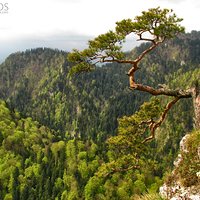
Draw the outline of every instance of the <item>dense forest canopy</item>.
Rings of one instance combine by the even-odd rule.
[[[156,7],[147,11],[143,11],[141,15],[134,18],[134,20],[130,19],[125,19],[116,23],[115,31],[111,31],[100,35],[94,39],[89,41],[89,45],[88,48],[82,51],[74,50],[68,55],[68,59],[74,63],[74,66],[70,69],[69,75],[76,73],[86,72],[91,71],[93,66],[97,63],[107,63],[109,62],[114,63],[127,64],[131,65],[128,71],[130,89],[149,93],[150,94],[156,96],[162,95],[174,97],[174,99],[168,102],[158,120],[153,120],[152,118],[146,119],[148,121],[141,121],[141,123],[146,124],[150,131],[150,136],[144,140],[144,142],[155,138],[155,130],[158,129],[165,119],[167,114],[173,105],[183,98],[189,98],[193,97],[195,120],[195,125],[197,129],[200,128],[200,109],[199,107],[200,103],[199,88],[198,79],[194,87],[187,90],[177,89],[173,90],[164,86],[157,88],[139,83],[135,79],[135,74],[140,69],[139,65],[143,60],[145,56],[151,52],[161,44],[179,34],[184,32],[184,28],[179,23],[183,20],[174,15],[173,10],[157,8]],[[122,45],[125,41],[126,37],[133,33],[138,37],[138,41],[144,41],[149,42],[149,46],[148,46],[134,58],[130,59],[126,57],[122,51]]]
[[[149,133],[142,138],[129,134],[135,131],[132,125],[133,121],[137,124],[139,118],[145,119],[149,116],[156,118],[163,110],[162,105],[167,103],[165,98],[151,99],[150,95],[129,89],[129,81],[126,74],[130,66],[126,64],[122,65],[116,63],[104,65],[87,74],[81,74],[70,79],[67,76],[73,64],[66,59],[68,52],[43,48],[38,48],[12,54],[0,66],[0,124],[0,197],[5,200],[12,199],[64,199],[139,199],[138,195],[157,192],[159,187],[162,183],[163,176],[172,169],[173,161],[176,157],[179,149],[179,141],[185,134],[193,129],[193,111],[192,100],[184,99],[178,102],[167,115],[165,122],[157,131],[155,140],[150,143],[140,144]],[[180,88],[185,91],[192,86],[194,81],[200,78],[200,32],[192,31],[193,32],[180,34],[175,38],[165,42],[145,56],[136,75],[136,79],[146,85],[156,87],[161,84],[172,89]],[[149,43],[144,43],[124,55],[130,60],[136,57],[149,47]],[[194,162],[191,169],[191,173],[184,175],[189,179],[195,176],[193,169],[198,170],[198,165]],[[198,145],[198,133],[193,133],[196,142],[191,140],[190,144]],[[130,144],[123,143],[123,138],[130,135]],[[183,170],[177,173],[183,174],[188,165],[183,165]],[[135,159],[140,154],[140,159]]]
[[[180,99],[187,98],[192,98],[193,102],[194,120],[194,125],[197,132],[200,128],[200,94],[199,75],[192,85],[186,85],[189,87],[184,90],[180,88],[172,89],[168,85],[159,84],[155,87],[141,83],[136,80],[136,72],[141,69],[139,64],[144,60],[145,56],[151,52],[161,44],[174,37],[179,34],[184,32],[184,28],[179,24],[182,20],[172,13],[172,10],[162,9],[159,7],[143,11],[140,16],[136,16],[134,20],[130,19],[126,19],[116,23],[115,31],[110,31],[95,38],[89,41],[88,48],[81,51],[75,50],[68,55],[68,59],[74,63],[74,64],[69,73],[70,76],[78,73],[91,71],[96,63],[109,63],[130,64],[127,75],[129,76],[129,86],[131,90],[137,90],[142,92],[146,92],[154,96],[164,96],[167,102],[165,106],[162,106],[158,98],[152,100],[148,103],[145,103],[141,106],[139,111],[128,117],[124,117],[119,120],[119,125],[117,135],[112,137],[108,140],[109,148],[112,152],[114,156],[109,162],[99,167],[100,177],[104,176],[104,178],[117,173],[129,171],[135,169],[141,169],[143,165],[147,160],[149,149],[145,149],[144,143],[150,141],[156,137],[156,132],[165,120],[169,112],[172,108]],[[148,42],[148,46],[134,58],[125,57],[124,53],[121,51],[122,45],[128,35],[133,33],[138,36],[138,40]],[[192,170],[198,174],[198,167]],[[152,67],[147,64],[146,68]],[[169,100],[165,97],[170,97]],[[197,179],[196,175],[193,176]]]

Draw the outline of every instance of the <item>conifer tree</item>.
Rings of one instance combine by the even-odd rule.
[[[184,27],[179,24],[183,20],[177,17],[171,9],[162,9],[159,7],[142,12],[141,16],[137,16],[133,19],[125,19],[116,23],[115,31],[111,31],[100,35],[94,39],[89,41],[89,45],[87,49],[80,51],[75,49],[73,52],[68,55],[68,59],[75,64],[71,69],[69,75],[72,75],[76,73],[88,72],[94,69],[97,63],[111,63],[116,62],[122,64],[129,64],[130,68],[127,74],[129,78],[129,86],[131,90],[137,90],[148,93],[154,96],[164,95],[165,96],[172,97],[166,105],[160,115],[156,120],[150,119],[140,122],[147,125],[150,131],[150,136],[145,138],[144,142],[151,140],[155,137],[155,131],[163,122],[172,106],[177,103],[180,99],[187,98],[193,98],[195,117],[195,126],[198,130],[200,127],[200,101],[199,86],[197,81],[189,90],[173,89],[160,85],[156,88],[136,82],[135,75],[140,68],[139,64],[140,64],[145,56],[156,48],[156,47],[179,34],[184,32]],[[149,42],[149,46],[134,59],[130,59],[126,57],[122,50],[126,37],[131,34],[136,34],[138,41]]]

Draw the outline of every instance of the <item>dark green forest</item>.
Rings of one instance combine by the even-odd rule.
[[[109,64],[98,66],[91,73],[77,74],[69,79],[68,74],[72,64],[67,59],[68,52],[46,48],[37,48],[11,54],[0,66],[0,199],[5,200],[69,200],[84,199],[88,200],[99,199],[138,199],[138,195],[149,193],[155,194],[173,169],[173,163],[179,151],[179,143],[182,137],[193,130],[193,112],[192,99],[183,99],[170,110],[165,121],[157,131],[155,140],[145,144],[141,144],[142,137],[133,138],[138,143],[132,143],[129,148],[124,148],[122,143],[116,147],[112,139],[118,139],[121,133],[127,134],[132,131],[130,124],[149,109],[155,118],[160,111],[159,105],[166,103],[166,97],[153,98],[148,94],[130,90],[127,76],[125,72],[129,69],[129,65]],[[136,75],[136,79],[157,88],[159,83],[166,87],[188,89],[200,76],[200,32],[192,31],[191,33],[181,34],[177,37],[162,44],[146,56],[141,63],[141,68]],[[140,167],[128,170],[122,170],[126,163],[131,164],[131,155],[135,152],[139,154],[138,163]],[[126,54],[126,57],[131,58],[141,53],[149,44],[143,43]],[[122,163],[117,160],[121,152],[117,148],[121,146],[127,154]],[[193,169],[199,170],[199,165],[194,165]],[[157,195],[154,199],[162,199]]]

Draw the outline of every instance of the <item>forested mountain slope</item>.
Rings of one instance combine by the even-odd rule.
[[[135,112],[138,108],[149,96],[138,92],[133,92],[128,89],[128,78],[124,72],[129,69],[127,65],[123,66],[116,64],[99,67],[94,72],[87,74],[82,74],[70,80],[67,76],[68,71],[71,64],[66,61],[67,53],[56,50],[47,49],[40,48],[10,55],[0,67],[0,97],[6,100],[10,106],[16,109],[25,116],[30,116],[34,119],[47,126],[58,131],[64,137],[67,131],[71,135],[80,135],[82,139],[92,138],[94,140],[103,141],[109,134],[113,135],[117,126],[117,118],[124,115],[129,115]],[[189,78],[191,73],[195,70],[194,76],[198,77],[199,61],[199,57],[200,33],[193,31],[192,33],[179,36],[179,38],[169,41],[161,46],[145,58],[145,60],[141,63],[142,67],[136,78],[144,83],[155,86],[159,83],[165,84],[171,87],[188,87],[191,81],[196,79]],[[192,116],[183,114],[183,117],[177,118],[176,125],[179,124],[182,133],[178,133],[178,137],[186,131],[192,128]],[[130,57],[140,53],[148,44],[144,43],[126,55]],[[179,106],[187,111],[193,108],[185,106],[191,101],[187,100]],[[174,135],[174,129],[167,128],[169,132]],[[188,80],[184,81],[186,71]],[[187,121],[180,123],[180,119]],[[176,146],[177,140],[172,146]],[[179,79],[180,75],[183,78]]]
[[[120,71],[122,70],[119,66],[115,66],[116,71],[114,74],[110,66],[98,68],[97,72],[79,76],[70,81],[67,77],[67,75],[69,68],[69,63],[67,63],[66,58],[67,53],[56,51],[49,49],[36,49],[11,55],[0,67],[1,92],[1,97],[8,101],[10,105],[18,110],[25,116],[31,116],[39,121],[43,124],[47,125],[56,130],[60,130],[62,133],[66,131],[73,135],[73,132],[80,133],[83,138],[93,134],[95,135],[98,130],[103,130],[107,132],[113,132],[116,127],[116,116],[133,113],[135,105],[131,103],[135,97],[130,92],[126,86],[126,75],[121,75]],[[128,109],[127,101],[132,109]],[[107,116],[110,120],[105,119]],[[110,107],[114,103],[115,105]]]
[[[9,110],[5,102],[0,101],[0,199],[9,200],[7,199],[19,200],[52,199],[59,198],[66,199],[66,195],[70,199],[82,199],[82,188],[97,169],[100,161],[100,157],[96,155],[98,149],[96,144],[92,143],[85,144],[79,140],[71,140],[66,137],[63,139],[54,131],[44,126],[39,125],[39,123],[29,118],[22,118],[19,113],[15,112]]]
[[[132,114],[144,100],[148,97],[144,94],[133,92],[128,89],[128,79],[125,73],[127,66],[122,66],[117,64],[100,67],[92,73],[77,76],[70,80],[67,77],[70,64],[66,59],[67,53],[56,50],[46,49],[40,48],[10,55],[0,67],[0,97],[6,100],[11,106],[19,111],[25,116],[30,116],[42,123],[62,132],[67,132],[79,134],[84,138],[91,137],[101,131],[111,134],[113,134],[117,124],[116,118],[120,116]],[[137,79],[142,79],[142,82],[154,85],[161,82],[170,85],[172,80],[188,71],[198,69],[200,57],[199,51],[200,39],[200,33],[194,31],[190,34],[186,34],[166,43],[147,56],[142,64],[143,66],[141,70],[137,75]],[[132,56],[141,52],[146,44],[142,44],[126,56]],[[151,66],[150,68],[144,66]]]
[[[117,118],[127,115],[132,115],[142,103],[150,98],[147,94],[129,90],[128,85],[128,77],[124,72],[128,70],[130,66],[114,64],[109,64],[99,67],[93,72],[86,74],[81,74],[68,79],[68,72],[72,64],[67,61],[67,52],[45,48],[39,48],[11,54],[0,66],[0,96],[1,100],[0,121],[0,151],[1,155],[0,164],[1,175],[0,179],[1,195],[6,198],[21,199],[60,199],[86,199],[95,198],[98,193],[103,194],[105,198],[112,198],[119,199],[126,193],[127,197],[149,190],[155,191],[160,183],[160,179],[165,171],[171,168],[173,161],[177,154],[179,142],[183,135],[193,128],[193,117],[192,100],[188,99],[180,101],[171,111],[162,127],[157,131],[156,142],[150,144],[152,151],[147,159],[150,165],[139,171],[127,173],[123,176],[119,175],[113,176],[110,180],[103,183],[98,179],[92,178],[100,165],[112,158],[104,141],[112,135],[116,135],[117,123]],[[200,32],[193,31],[182,35],[162,45],[145,57],[141,67],[135,79],[156,87],[158,83],[163,83],[162,87],[178,88],[188,89],[200,76]],[[144,43],[126,54],[131,58],[142,51],[148,43]],[[161,101],[165,104],[165,97]]]

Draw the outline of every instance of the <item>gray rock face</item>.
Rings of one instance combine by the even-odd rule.
[[[160,195],[164,198],[171,200],[200,200],[200,171],[196,173],[199,180],[199,185],[192,186],[190,187],[186,187],[182,186],[179,180],[176,180],[176,178],[173,179],[171,183],[166,184],[166,183],[161,187],[160,188]],[[180,143],[180,151],[183,152],[187,153],[188,151],[188,150],[185,144],[186,144],[187,138],[191,135],[187,134],[182,139]],[[177,158],[174,162],[175,169],[179,167],[182,160],[183,159],[181,153],[180,153]],[[197,151],[199,158],[200,160],[200,146]],[[176,177],[175,170],[172,173],[172,177]]]
[[[200,200],[200,187],[185,187],[181,186],[181,184],[177,182],[174,182],[173,185],[167,186],[169,185],[164,184],[161,188],[160,186],[160,195],[165,198],[172,200]]]

